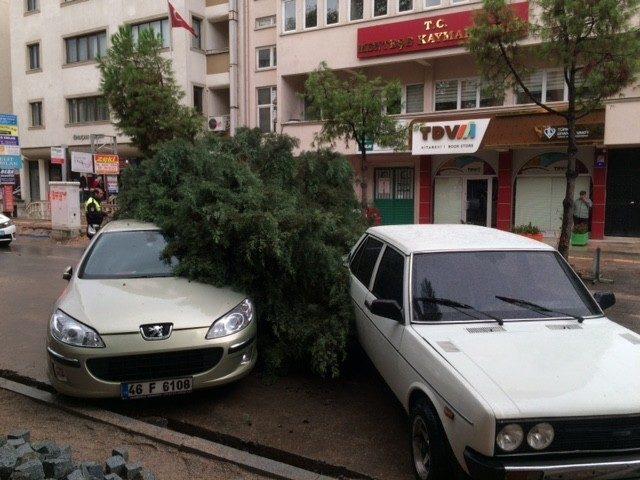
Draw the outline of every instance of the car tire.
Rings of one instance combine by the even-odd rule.
[[[411,409],[409,430],[410,434],[412,463],[416,480],[450,480],[454,478],[452,463],[449,444],[437,414],[426,398],[420,398],[414,404]]]

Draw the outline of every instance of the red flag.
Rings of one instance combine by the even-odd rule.
[[[171,28],[184,28],[188,30],[193,35],[197,37],[198,35],[192,27],[176,10],[170,2],[168,2],[171,21]]]

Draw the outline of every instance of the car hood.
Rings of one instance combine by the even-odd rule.
[[[175,329],[202,328],[208,327],[217,319],[235,307],[246,297],[228,288],[219,288],[177,277],[165,277],[161,278],[92,280],[74,279],[60,298],[57,307],[69,315],[96,330],[101,334],[109,334],[138,332],[140,325],[152,323],[173,323]]]
[[[2,214],[0,214],[0,224],[10,220],[10,218]]]
[[[640,413],[640,336],[606,319],[587,319],[582,323],[564,321],[505,322],[504,331],[472,330],[479,325],[414,326],[420,336],[441,354],[489,404],[498,418],[520,418],[607,415]]]

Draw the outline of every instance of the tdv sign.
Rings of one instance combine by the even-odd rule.
[[[412,154],[416,155],[433,154],[462,154],[475,153],[479,149],[491,119],[460,120],[429,123],[417,122],[412,125]]]

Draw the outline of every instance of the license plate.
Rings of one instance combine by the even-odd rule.
[[[193,380],[190,376],[185,378],[132,383],[121,383],[121,397],[124,399],[133,399],[158,396],[173,395],[191,392],[193,387]]]

